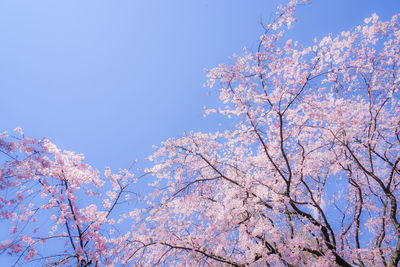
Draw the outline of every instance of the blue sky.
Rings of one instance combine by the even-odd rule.
[[[119,168],[128,168],[135,159],[142,159],[152,154],[152,145],[156,145],[170,137],[179,137],[186,131],[213,131],[226,125],[218,125],[218,117],[203,118],[203,106],[216,106],[217,91],[203,88],[203,84],[206,80],[203,68],[211,68],[220,63],[228,62],[228,57],[235,53],[240,54],[244,46],[255,49],[262,31],[259,19],[268,22],[278,1],[274,0],[121,0],[112,1],[96,0],[57,0],[9,0],[0,2],[0,130],[11,130],[20,125],[28,136],[39,138],[46,136],[61,148],[85,154],[88,163],[103,171],[105,166],[110,166],[115,170]],[[362,23],[363,19],[375,12],[384,20],[400,10],[400,0],[312,0],[309,6],[301,7],[298,13],[299,21],[290,35],[304,44],[310,44],[313,38],[349,29]]]
[[[228,62],[228,57],[234,53],[240,54],[243,47],[256,48],[262,28],[259,23],[261,18],[266,22],[270,18],[278,1],[264,0],[176,0],[118,1],[88,0],[82,1],[26,0],[0,1],[0,90],[1,94],[0,117],[0,129],[10,131],[20,125],[27,135],[39,138],[46,136],[61,148],[85,154],[87,161],[100,170],[109,165],[114,169],[130,167],[132,160],[145,158],[152,153],[152,146],[170,137],[179,137],[186,131],[195,130],[208,131],[220,128],[217,117],[203,118],[203,106],[215,106],[217,93],[202,87],[206,79],[203,68],[211,68],[220,63]],[[299,9],[299,21],[291,35],[305,44],[310,43],[314,36],[321,37],[330,32],[334,33],[362,24],[363,18],[375,12],[384,20],[400,10],[400,1],[396,0],[313,0],[310,5]]]

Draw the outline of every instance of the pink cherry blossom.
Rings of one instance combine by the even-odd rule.
[[[9,227],[10,237],[0,243],[0,251],[17,256],[17,264],[31,263],[55,265],[100,266],[393,266],[400,263],[400,224],[399,220],[400,172],[400,34],[399,14],[384,22],[375,14],[352,30],[314,40],[312,47],[304,47],[295,40],[288,39],[286,34],[294,25],[296,8],[307,1],[293,0],[278,8],[275,18],[265,27],[257,51],[246,51],[241,55],[234,55],[231,64],[221,64],[207,72],[207,85],[219,91],[219,105],[205,111],[236,119],[231,128],[217,132],[191,132],[180,138],[170,138],[162,143],[149,158],[152,164],[140,177],[147,175],[150,190],[134,187],[141,180],[127,170],[113,171],[106,167],[104,174],[85,163],[83,155],[61,150],[49,140],[25,137],[21,128],[14,129],[18,136],[0,133],[0,150],[5,158],[0,168],[0,217]]]

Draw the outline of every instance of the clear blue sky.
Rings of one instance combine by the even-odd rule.
[[[243,47],[256,48],[262,29],[259,24],[261,17],[266,22],[273,13],[278,0],[124,0],[110,1],[98,0],[2,0],[0,4],[0,130],[12,131],[16,126],[21,126],[27,135],[39,138],[46,136],[61,148],[85,154],[88,163],[103,171],[105,166],[128,168],[133,160],[145,158],[153,152],[151,147],[170,137],[180,137],[184,131],[208,131],[218,129],[218,118],[203,118],[203,105],[215,106],[217,93],[213,91],[207,96],[208,89],[204,88],[205,76],[204,68],[211,68],[220,63],[227,62],[230,55],[241,52]],[[375,12],[384,20],[400,10],[400,0],[313,0],[309,5],[300,9],[292,36],[309,45],[314,36],[318,37],[348,29],[362,23],[363,19]]]
[[[203,105],[213,106],[216,102],[216,92],[211,90],[211,96],[207,96],[207,89],[202,86],[206,79],[203,68],[211,68],[220,63],[227,62],[230,55],[241,52],[243,47],[255,48],[262,29],[259,24],[260,19],[268,21],[278,1],[266,0],[141,0],[122,0],[118,1],[88,0],[83,1],[71,0],[9,0],[0,2],[0,90],[1,94],[0,117],[0,129],[10,131],[20,125],[27,135],[39,138],[46,135],[61,148],[85,154],[87,161],[102,171],[107,164],[113,168],[127,168],[134,159],[144,158],[152,152],[151,146],[171,137],[179,137],[184,131],[197,130],[207,131],[217,128],[217,119],[203,117]],[[329,32],[335,33],[362,23],[363,18],[374,12],[386,19],[396,12],[400,12],[400,0],[313,0],[310,5],[301,8],[293,37],[307,43],[315,36],[320,37]]]

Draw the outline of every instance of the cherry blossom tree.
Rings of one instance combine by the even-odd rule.
[[[153,173],[151,194],[133,198],[142,204],[124,213],[117,209],[122,202],[128,201],[135,179],[127,170],[113,175],[107,169],[104,178],[95,170],[83,162],[83,157],[57,148],[50,141],[25,138],[22,133],[13,138],[4,133],[0,139],[0,151],[8,158],[0,172],[1,218],[10,221],[12,238],[2,242],[0,249],[20,257],[18,261],[48,260],[52,265],[74,263],[80,266],[112,265],[147,266],[160,265],[203,266],[398,266],[400,259],[399,185],[400,181],[400,38],[399,15],[386,22],[380,21],[375,13],[362,25],[334,36],[330,35],[305,47],[285,36],[295,21],[294,12],[300,1],[292,0],[287,5],[279,7],[275,19],[265,27],[257,51],[246,51],[242,56],[236,56],[230,65],[222,64],[208,72],[208,85],[219,90],[220,107],[206,110],[233,119],[233,129],[212,133],[191,133],[182,137],[165,141],[150,158],[154,165],[146,173]],[[60,252],[40,248],[40,243],[60,242]],[[128,223],[130,228],[124,231],[117,226]]]
[[[116,221],[112,213],[117,206],[128,200],[133,196],[129,190],[129,185],[138,181],[126,170],[122,170],[117,174],[112,174],[110,170],[106,169],[104,178],[100,177],[98,171],[83,162],[84,157],[69,151],[62,151],[47,139],[39,140],[25,137],[21,129],[17,128],[18,135],[14,136],[4,133],[0,135],[0,151],[6,158],[6,162],[0,170],[0,219],[9,221],[10,225],[9,234],[11,238],[1,241],[0,250],[11,255],[17,255],[15,264],[23,262],[33,262],[55,266],[60,264],[65,265],[75,264],[79,266],[96,266],[102,264],[112,264],[113,251],[109,249],[112,238],[116,233],[114,225]]]

